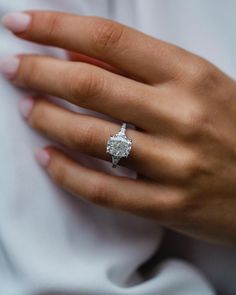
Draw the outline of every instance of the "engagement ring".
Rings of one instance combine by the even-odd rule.
[[[129,156],[132,146],[132,141],[125,135],[126,129],[126,123],[123,123],[121,128],[119,132],[115,135],[110,137],[107,143],[107,153],[109,153],[112,157],[112,167],[115,168],[116,168],[121,158],[126,158]]]

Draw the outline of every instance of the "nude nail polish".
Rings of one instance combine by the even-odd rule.
[[[19,106],[19,110],[23,118],[28,119],[33,108],[34,102],[34,100],[30,97],[26,97],[21,99],[18,106]]]
[[[35,152],[35,157],[37,161],[43,168],[47,168],[49,164],[50,160],[50,154],[44,149],[37,149]]]
[[[14,57],[9,57],[4,59],[0,61],[0,71],[6,78],[10,79],[14,78],[15,74],[16,74],[19,67],[20,61],[21,60],[17,57],[12,56]]]
[[[13,32],[14,33],[22,33],[27,30],[27,29],[31,22],[32,17],[28,14],[19,12],[12,12],[10,13],[9,13],[4,16],[3,17],[1,21],[4,27]]]

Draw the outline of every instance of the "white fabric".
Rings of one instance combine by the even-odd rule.
[[[156,270],[152,277],[144,281],[136,269],[157,251],[162,239],[162,230],[156,223],[125,214],[107,210],[86,202],[81,199],[76,200],[53,185],[34,160],[32,150],[36,147],[44,145],[46,140],[31,130],[22,121],[17,110],[17,100],[24,94],[0,78],[1,97],[0,118],[0,250],[0,290],[3,295],[47,295],[51,294],[112,295],[162,295],[166,294],[171,295],[207,295],[214,294],[213,289],[194,267],[180,260],[169,259],[156,266]],[[232,75],[236,76],[236,60],[235,55],[236,43],[233,35],[236,22],[234,15],[236,5],[234,1],[192,0],[188,1],[152,0],[147,1],[135,0],[20,0],[1,0],[0,5],[1,16],[4,12],[31,9],[51,9],[83,14],[98,15],[113,18],[162,39],[178,44],[207,58]],[[0,33],[0,57],[19,52],[37,52],[62,57],[63,53],[59,50],[38,46],[19,40],[1,28]],[[110,165],[83,156],[79,159],[88,165],[95,165],[106,171],[110,171]],[[117,169],[116,173],[132,176],[131,172],[124,169]],[[229,289],[228,295],[235,294],[236,290]]]

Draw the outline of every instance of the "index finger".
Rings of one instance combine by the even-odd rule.
[[[8,28],[14,31],[20,37],[25,39],[43,44],[55,46],[78,52],[87,55],[105,62],[123,71],[132,76],[134,76],[149,83],[153,83],[161,81],[165,81],[173,78],[181,65],[182,58],[180,57],[185,51],[167,43],[153,38],[135,30],[118,23],[108,20],[96,17],[87,17],[64,13],[40,11],[30,11],[23,14],[30,16],[30,20],[23,31],[13,29],[17,27],[12,25],[19,17],[20,13],[15,14],[14,19],[10,14],[4,17],[3,22]]]

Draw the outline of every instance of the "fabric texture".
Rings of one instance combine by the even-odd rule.
[[[162,240],[163,231],[156,222],[143,219],[119,212],[107,210],[85,201],[81,198],[75,199],[55,186],[35,162],[32,151],[37,147],[42,146],[49,142],[29,128],[21,119],[17,110],[17,100],[26,93],[12,87],[8,82],[0,78],[1,97],[0,118],[0,240],[0,294],[5,295],[51,295],[55,294],[82,295],[167,295],[206,295],[215,294],[214,289],[194,266],[177,259],[169,259],[157,264],[151,277],[144,279],[137,269],[157,252]],[[231,28],[236,25],[233,11],[236,7],[234,1],[219,1],[201,0],[179,1],[103,0],[0,0],[0,12],[2,16],[5,12],[32,9],[39,9],[64,11],[87,15],[98,15],[114,19],[139,29],[154,36],[182,46],[207,58],[231,75],[236,76],[236,59],[235,55],[236,43]],[[21,52],[33,52],[65,58],[63,50],[36,45],[16,39],[12,34],[0,28],[0,57]],[[92,159],[83,155],[78,155],[78,160],[85,164],[111,173],[110,163]],[[117,174],[135,177],[134,173],[126,169],[119,168],[112,172]],[[229,289],[229,294],[235,294],[236,290]]]

